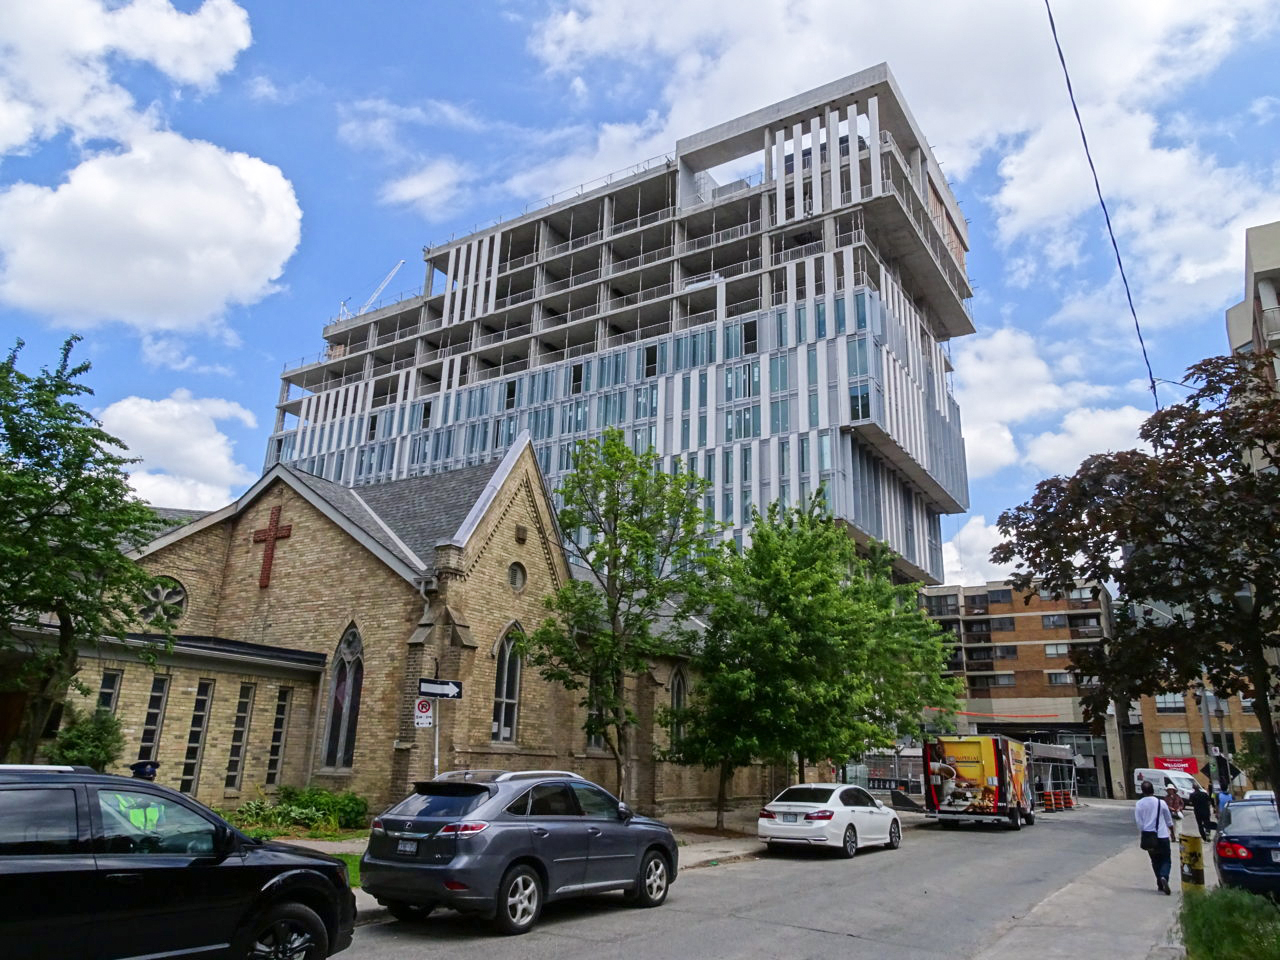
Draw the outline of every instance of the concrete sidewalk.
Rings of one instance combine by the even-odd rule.
[[[683,871],[761,857],[765,852],[765,847],[756,837],[758,804],[726,811],[724,831],[715,830],[715,811],[695,811],[671,814],[661,818],[672,830],[679,847],[679,869]],[[281,837],[277,841],[331,854],[341,853],[362,854],[368,842],[363,838],[343,841],[329,841]],[[361,888],[354,888],[357,908],[357,924],[364,924],[386,918],[389,912]],[[921,814],[899,811],[900,821],[905,832],[929,823]]]
[[[1165,896],[1156,890],[1147,853],[1138,847],[1136,835],[1133,843],[1037,904],[1028,914],[1012,921],[993,943],[972,956],[969,960],[1074,960],[1089,956],[1122,957],[1137,960],[1175,960],[1186,956],[1177,927],[1177,919],[1182,900],[1179,878],[1179,853],[1175,844],[1172,874],[1173,896]],[[1205,877],[1209,887],[1215,886],[1211,863]]]

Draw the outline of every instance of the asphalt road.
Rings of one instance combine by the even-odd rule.
[[[1040,821],[1020,831],[970,826],[947,832],[934,825],[906,831],[901,850],[864,849],[852,860],[834,859],[827,851],[794,851],[681,873],[664,906],[649,910],[629,908],[614,895],[547,905],[536,930],[519,937],[498,937],[481,921],[442,911],[421,924],[390,921],[358,927],[352,948],[343,955],[364,960],[451,958],[480,950],[485,960],[576,960],[636,960],[700,960],[869,956],[882,960],[963,960],[994,940],[1011,922],[1134,839],[1130,806],[1093,806]]]

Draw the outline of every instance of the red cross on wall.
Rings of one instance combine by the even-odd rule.
[[[269,587],[275,550],[275,544],[277,540],[289,538],[291,534],[291,525],[280,526],[279,522],[281,510],[281,506],[274,506],[271,510],[268,524],[265,529],[254,531],[253,536],[253,542],[266,544],[264,551],[259,581],[259,588]]]

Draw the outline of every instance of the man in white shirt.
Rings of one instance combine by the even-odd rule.
[[[1135,820],[1142,833],[1155,833],[1155,847],[1148,850],[1152,866],[1157,882],[1157,889],[1167,895],[1171,895],[1169,880],[1171,865],[1171,854],[1170,839],[1173,823],[1171,812],[1168,805],[1155,795],[1154,787],[1150,781],[1144,781],[1141,788],[1142,796],[1135,807]]]

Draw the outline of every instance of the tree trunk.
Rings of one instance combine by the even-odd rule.
[[[1270,699],[1272,672],[1267,662],[1260,642],[1256,641],[1249,644],[1247,654],[1248,668],[1247,675],[1254,688],[1254,711],[1259,723],[1268,775],[1273,787],[1280,783],[1280,746],[1277,742]]]
[[[716,810],[716,830],[725,830],[725,813],[727,805],[727,786],[733,774],[733,768],[728,761],[722,761],[720,765]]]
[[[41,736],[56,706],[65,700],[68,686],[78,670],[78,654],[73,620],[65,609],[60,608],[55,611],[58,618],[58,642],[56,654],[44,660],[25,707],[21,729],[18,738],[18,763],[35,763]]]
[[[804,758],[802,754],[797,753],[797,776],[796,783],[801,783],[805,782],[804,769]]]

